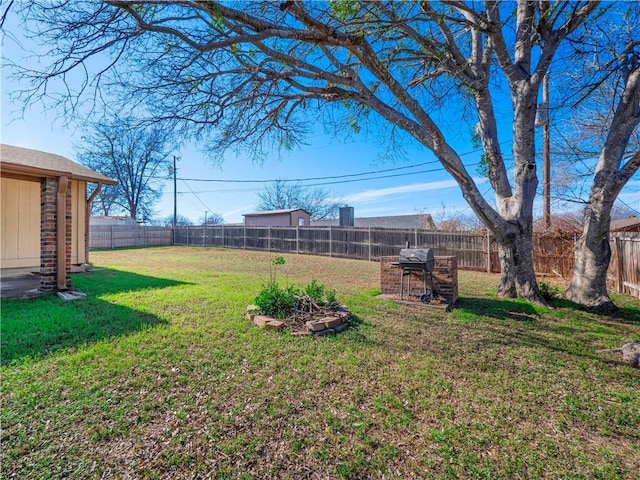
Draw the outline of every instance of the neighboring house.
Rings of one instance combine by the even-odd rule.
[[[310,226],[310,214],[302,209],[288,209],[284,210],[276,210],[255,212],[242,215],[245,217],[244,224],[246,226],[257,226],[261,227],[268,226]]]
[[[354,218],[354,227],[389,228],[405,228],[431,230],[437,230],[430,214],[416,214],[414,215],[404,215]],[[332,220],[321,220],[313,222],[313,226],[339,226],[339,219]]]
[[[38,269],[40,273],[40,289],[44,291],[65,290],[70,287],[71,264],[82,264],[88,262],[88,231],[90,204],[93,198],[86,198],[86,184],[90,182],[98,184],[93,196],[98,192],[102,184],[116,185],[114,180],[80,165],[62,156],[3,144],[0,148],[1,201],[0,205],[1,221],[0,239],[2,268],[29,268]]]
[[[136,220],[129,216],[121,216],[103,215],[101,216],[91,216],[89,222],[90,226],[112,226],[131,225],[135,226],[139,224]]]
[[[612,232],[640,232],[640,217],[631,217],[631,218],[616,220],[611,221],[610,230]]]

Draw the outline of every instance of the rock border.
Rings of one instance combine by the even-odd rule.
[[[292,335],[308,335],[321,336],[338,333],[344,330],[349,326],[351,318],[351,313],[347,307],[340,305],[334,310],[329,312],[325,311],[317,314],[304,314],[302,317],[298,315],[282,320],[279,320],[259,313],[259,308],[255,305],[248,305],[244,316],[256,326],[268,330],[274,330],[279,331],[285,328],[289,329]],[[306,320],[303,324],[301,324],[301,318]],[[317,317],[317,318],[306,319],[310,317]]]

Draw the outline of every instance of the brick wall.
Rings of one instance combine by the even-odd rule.
[[[434,289],[438,294],[442,298],[449,304],[455,303],[458,298],[458,289],[457,258],[454,256],[436,256],[434,259],[434,265],[432,273],[433,279]],[[386,256],[380,258],[381,274],[381,293],[385,294],[400,295],[400,286],[401,268],[390,263],[399,261],[397,256]],[[411,272],[411,288],[413,292],[422,290],[423,280],[423,272]],[[406,292],[408,278],[404,278]]]
[[[56,276],[57,270],[57,198],[58,178],[48,177],[41,181],[41,255],[40,278],[40,291],[54,291],[58,288]],[[70,288],[71,245],[72,231],[71,219],[72,215],[71,204],[71,189],[68,188],[65,200],[66,206],[66,250],[66,287]]]

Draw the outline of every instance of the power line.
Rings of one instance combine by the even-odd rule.
[[[418,171],[407,173],[384,175],[360,179],[340,180],[329,182],[325,182],[305,185],[305,187],[311,187],[322,186],[346,183],[358,182],[374,180],[420,174],[437,172],[442,171],[446,171],[443,167]],[[250,189],[235,189],[199,191],[197,193],[218,193],[259,191],[262,189],[257,187]],[[464,167],[469,167],[477,165],[475,164],[468,165],[464,165]],[[179,192],[182,193],[189,193],[187,192]],[[195,194],[196,193],[189,189]]]
[[[212,211],[200,198],[191,188],[187,183],[183,181],[183,182],[200,203],[205,209],[205,211]]]
[[[276,181],[285,182],[302,182],[322,180],[331,180],[345,178],[352,178],[360,176],[371,175],[414,168],[439,163],[439,160],[433,160],[431,161],[387,169],[332,176],[314,177],[283,179],[269,179],[265,180],[251,179],[213,179],[191,178],[177,178],[180,180],[198,182],[223,183],[272,183]],[[483,151],[483,148],[479,148],[459,154],[460,157],[469,155]],[[498,143],[501,145],[512,142],[508,140]],[[413,172],[416,173],[423,173],[421,172]]]
[[[204,179],[180,178],[180,180],[197,182],[228,183],[272,183],[276,181],[283,182],[297,182],[323,180],[346,178],[350,178],[367,175],[389,172],[418,167],[431,164],[439,163],[439,160],[432,160],[434,161],[425,162],[417,164],[389,169],[351,174],[340,175],[336,176],[310,177],[304,178],[282,179],[255,180],[237,179],[226,180],[218,179]]]

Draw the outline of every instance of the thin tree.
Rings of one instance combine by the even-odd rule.
[[[312,188],[303,186],[300,182],[290,182],[280,179],[271,183],[262,191],[258,195],[258,200],[257,210],[303,209],[308,212],[313,220],[328,219],[336,218],[339,212],[340,202],[332,199],[329,192],[321,188]]]
[[[102,206],[107,215],[114,207],[135,219],[146,220],[150,218],[154,205],[160,197],[169,162],[169,138],[164,130],[156,128],[142,128],[134,127],[131,122],[117,119],[112,121],[94,124],[91,132],[82,138],[81,143],[76,148],[79,161],[84,165],[114,179],[118,182],[114,187],[98,194],[97,204]]]
[[[96,74],[89,73],[75,94],[63,94],[61,109],[73,110],[86,91],[107,86],[126,105],[146,104],[156,120],[165,120],[199,135],[213,134],[208,149],[218,154],[241,143],[252,147],[258,153],[272,146],[294,148],[314,121],[328,120],[339,131],[356,130],[369,121],[387,138],[411,138],[431,151],[457,182],[467,202],[497,240],[502,274],[497,294],[506,297],[521,296],[533,302],[545,304],[536,283],[532,257],[532,209],[538,183],[535,153],[535,118],[541,81],[564,43],[581,32],[585,22],[595,22],[599,1],[439,2],[367,2],[334,0],[327,3],[294,1],[245,3],[177,1],[171,3],[115,0],[100,2],[35,1],[25,4],[24,12],[41,43],[55,45],[45,71],[23,70],[23,78],[34,82],[22,98],[27,102],[39,100],[51,82],[86,64],[88,58],[107,52],[114,60]],[[483,195],[453,144],[459,130],[452,123],[473,125],[484,149],[484,162],[493,194],[493,202]],[[511,137],[512,172],[506,166],[502,138]],[[497,115],[510,115],[509,131],[503,133]],[[501,90],[508,89],[508,110],[501,111],[506,99]]]

